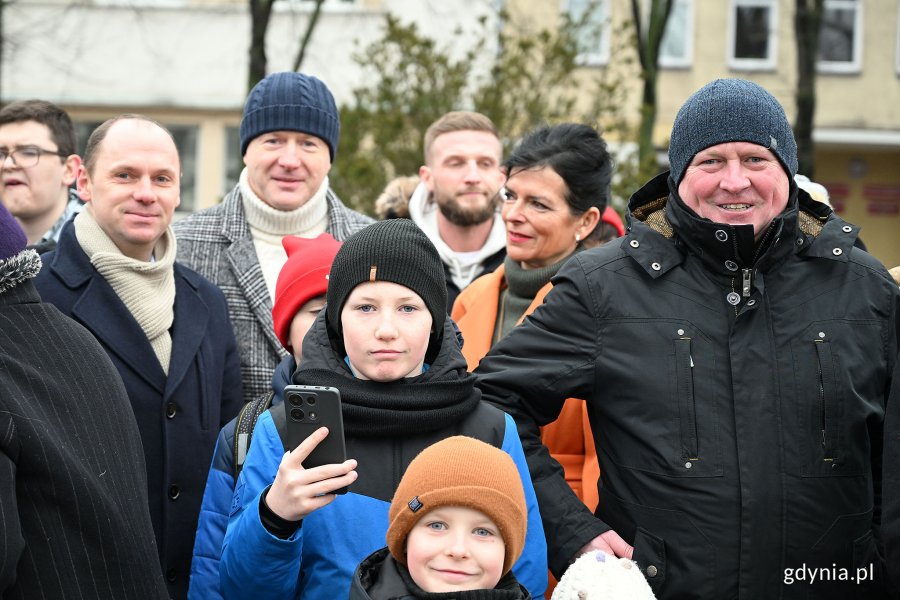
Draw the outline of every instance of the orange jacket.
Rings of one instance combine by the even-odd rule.
[[[542,440],[552,455],[564,468],[566,481],[582,501],[593,511],[598,503],[597,483],[599,478],[599,465],[587,415],[585,402],[570,397],[565,403],[557,420],[542,428]],[[463,333],[464,343],[462,351],[470,371],[474,370],[483,356],[491,349],[491,339],[496,326],[500,293],[505,287],[505,269],[502,265],[493,272],[481,276],[463,290],[453,305],[452,317]],[[552,284],[548,283],[540,291],[517,324],[541,305]]]

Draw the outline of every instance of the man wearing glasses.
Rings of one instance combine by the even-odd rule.
[[[27,100],[9,104],[0,111],[0,200],[18,220],[27,237],[27,242],[40,253],[54,249],[64,224],[82,209],[83,203],[72,187],[81,166],[81,158],[76,154],[74,127],[68,114],[52,103],[40,100]]]

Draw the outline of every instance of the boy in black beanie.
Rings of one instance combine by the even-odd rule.
[[[423,449],[451,435],[468,435],[506,451],[513,458],[525,489],[529,528],[522,555],[513,568],[517,578],[536,597],[542,597],[546,584],[546,547],[531,483],[515,426],[507,415],[482,403],[461,354],[451,320],[445,315],[446,291],[441,261],[434,246],[417,226],[404,218],[376,223],[346,239],[331,268],[325,306],[303,343],[303,362],[293,376],[293,383],[336,387],[341,393],[347,455],[353,457],[343,463],[303,469],[303,460],[329,432],[322,427],[294,449],[284,447],[285,432],[279,416],[270,412],[260,417],[248,457],[237,484],[220,569],[225,598],[294,598],[330,600],[347,597],[354,569],[361,560],[384,545],[391,499],[409,462]],[[350,484],[350,493],[337,496],[332,492]]]

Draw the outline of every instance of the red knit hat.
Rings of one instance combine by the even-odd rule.
[[[324,233],[315,238],[304,238],[293,236],[285,236],[282,240],[282,244],[286,251],[288,258],[278,275],[272,314],[275,333],[288,352],[292,350],[289,338],[290,326],[298,310],[308,301],[317,296],[324,295],[328,286],[328,275],[335,256],[341,244],[328,234]]]
[[[619,238],[620,237],[624,236],[625,232],[624,225],[621,218],[615,210],[611,206],[607,205],[604,210],[601,216],[601,221],[611,225],[617,230]]]

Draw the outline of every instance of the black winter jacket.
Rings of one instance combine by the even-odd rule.
[[[751,227],[722,225],[695,216],[669,190],[665,173],[652,181],[630,199],[629,232],[620,242],[579,254],[560,271],[544,305],[492,349],[476,372],[484,397],[515,417],[527,455],[547,535],[551,569],[559,576],[582,545],[611,528],[636,547],[634,556],[659,598],[877,598],[880,586],[824,581],[822,577],[879,577],[879,501],[882,422],[898,345],[898,289],[881,263],[853,246],[858,230],[792,187],[789,204],[755,245]],[[595,519],[565,485],[563,473],[541,444],[537,427],[555,420],[567,397],[585,397],[601,468],[600,502]],[[823,568],[814,583],[799,580],[802,568]]]

